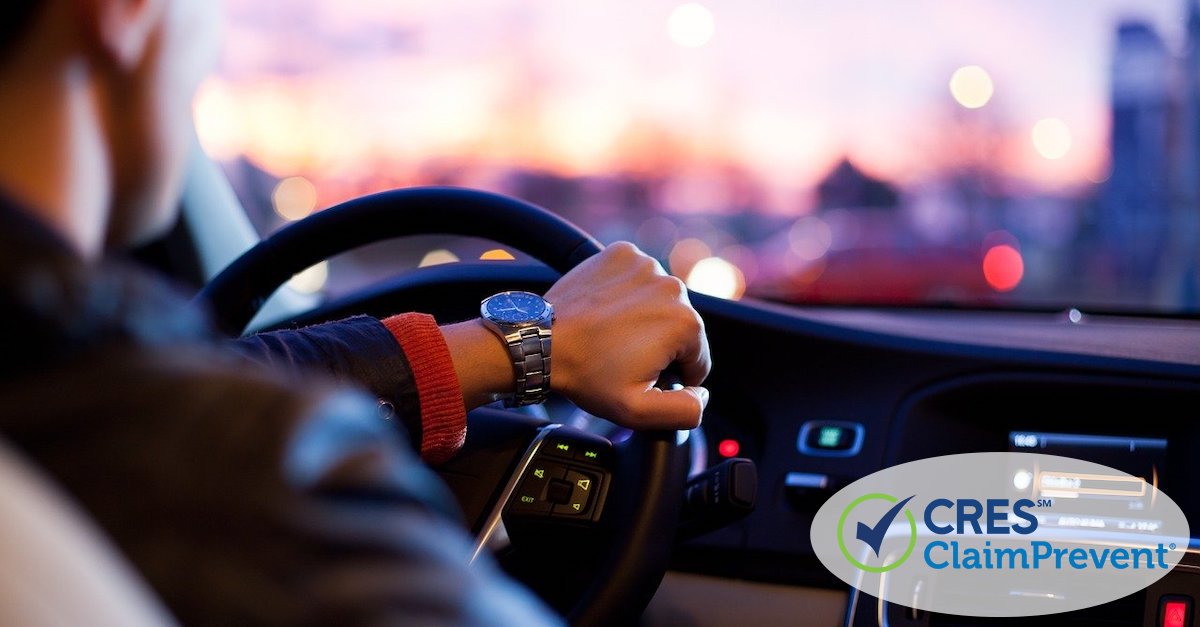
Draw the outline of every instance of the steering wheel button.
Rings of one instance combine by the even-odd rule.
[[[592,500],[591,495],[596,492],[599,487],[598,480],[594,476],[573,470],[568,470],[565,477],[565,481],[568,485],[571,491],[569,498],[566,502],[554,506],[553,513],[574,516],[588,514]]]
[[[527,471],[522,485],[522,489],[529,487],[535,487],[540,490],[550,481],[556,479],[562,479],[566,472],[566,468],[556,463],[546,463],[541,460],[534,460],[534,463],[530,464]]]
[[[541,449],[547,454],[569,458],[573,456],[576,446],[569,442],[557,439],[548,439]]]
[[[510,502],[509,511],[513,513],[526,514],[549,514],[552,504],[548,499],[547,489],[553,480],[564,484],[563,478],[566,472],[566,468],[560,465],[552,463],[546,463],[537,460],[528,467],[519,488],[514,492]]]
[[[572,485],[566,481],[555,479],[549,482],[547,489],[547,499],[550,503],[557,504],[564,504],[570,501],[572,497]]]
[[[552,511],[553,515],[574,516],[581,516],[588,513],[588,503],[584,500],[578,500],[572,499],[569,503],[554,505]]]
[[[528,515],[543,515],[548,514],[551,510],[552,504],[544,498],[537,495],[522,492],[518,492],[513,495],[508,511],[513,514]]]
[[[575,447],[574,455],[574,459],[586,463],[594,464],[603,466],[607,466],[610,456],[610,450],[606,447],[598,445],[588,444]]]

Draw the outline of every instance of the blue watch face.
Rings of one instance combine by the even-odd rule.
[[[487,313],[493,320],[510,323],[532,322],[541,317],[545,310],[546,306],[544,301],[536,295],[524,292],[509,292],[500,294],[488,300],[486,306]]]

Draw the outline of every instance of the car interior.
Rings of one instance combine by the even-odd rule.
[[[608,170],[578,153],[557,153],[558,165],[470,141],[452,110],[426,131],[464,137],[455,149],[503,163],[485,167],[461,155],[393,164],[399,173],[316,174],[327,162],[300,158],[326,144],[294,147],[295,159],[273,159],[248,138],[235,157],[236,134],[212,116],[252,117],[250,90],[264,76],[225,66],[197,103],[198,137],[175,229],[134,255],[196,293],[228,336],[368,315],[423,311],[446,323],[478,316],[480,300],[505,289],[544,293],[556,278],[616,239],[631,239],[686,282],[704,320],[714,362],[702,426],[689,432],[631,432],[560,399],[518,412],[490,406],[471,412],[465,449],[437,471],[456,497],[475,543],[574,625],[936,627],[987,625],[1163,625],[1164,599],[1200,599],[1200,547],[1195,539],[1181,565],[1144,591],[1085,610],[1016,619],[957,617],[890,604],[844,584],[816,560],[808,530],[828,496],[858,479],[896,464],[943,455],[1032,449],[1094,461],[1156,482],[1195,523],[1200,522],[1199,460],[1190,453],[1200,444],[1200,219],[1200,3],[1118,1],[1100,3],[970,3],[973,8],[914,1],[781,9],[778,19],[727,3],[646,4],[666,52],[647,65],[680,65],[682,101],[713,94],[705,76],[742,67],[723,60],[762,33],[765,48],[777,37],[791,47],[744,53],[759,72],[744,104],[756,155],[739,165],[652,128],[627,137],[630,162]],[[103,536],[20,455],[0,448],[0,571],[29,578],[0,577],[0,624],[166,625],[173,620]],[[272,76],[311,79],[307,94],[331,81],[318,57],[341,41],[349,64],[372,76],[379,50],[416,57],[447,47],[436,28],[464,29],[479,41],[447,46],[470,59],[511,43],[513,57],[539,56],[544,45],[589,46],[572,38],[590,23],[601,31],[639,11],[638,7],[568,9],[446,2],[448,8],[370,8],[326,34],[311,15],[273,21],[251,3],[232,1],[231,39],[271,35],[292,43],[257,59],[299,54],[294,27],[321,44]],[[800,155],[783,171],[765,169],[790,141],[839,144],[761,102],[791,97],[769,83],[790,71],[811,79],[812,91],[854,92],[854,85],[918,80],[898,69],[926,58],[939,100],[928,118],[948,121],[912,157],[896,154],[912,133]],[[486,122],[553,120],[549,131],[589,147],[595,135],[565,127],[609,124],[603,112],[580,104],[575,118],[545,106]],[[833,100],[830,127],[896,125],[870,107]],[[552,104],[561,90],[651,88],[646,82],[586,84],[556,77],[543,85]],[[747,168],[762,179],[809,180],[778,210],[768,183],[754,189]],[[784,60],[834,39],[844,42],[823,61]],[[1100,514],[1086,497],[1077,505],[1081,521]],[[926,28],[944,29],[937,45],[919,43]],[[1067,73],[1090,64],[1094,85]],[[651,175],[612,174],[644,162]],[[472,90],[449,79],[449,93],[469,98]],[[631,45],[612,64],[637,64]],[[1023,87],[1016,75],[1047,65]],[[1126,519],[1137,522],[1137,499],[1130,498]],[[1055,61],[1033,59],[1044,50],[1061,51]],[[824,71],[858,80],[823,82]],[[381,10],[407,17],[377,23]],[[460,76],[439,65],[429,75]],[[602,66],[614,48],[594,52]],[[1002,40],[1017,31],[1030,41]]]

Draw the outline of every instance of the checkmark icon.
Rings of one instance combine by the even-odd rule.
[[[879,520],[875,525],[870,526],[862,522],[857,523],[855,539],[861,540],[871,548],[877,557],[887,531],[904,507],[915,495],[913,495],[900,501],[891,507]]]

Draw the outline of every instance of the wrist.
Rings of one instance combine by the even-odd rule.
[[[463,392],[464,402],[469,409],[489,403],[498,394],[512,393],[514,387],[514,376],[513,367],[502,341],[477,318],[472,320],[445,326],[441,328],[450,350],[451,358]]]

